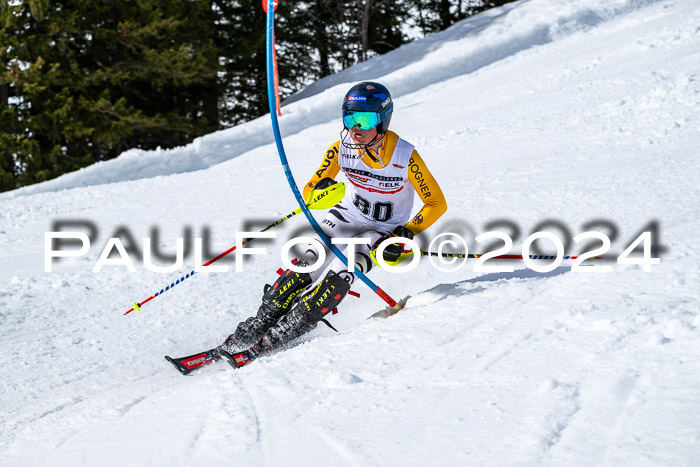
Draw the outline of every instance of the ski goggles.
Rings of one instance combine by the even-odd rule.
[[[362,130],[368,130],[377,126],[380,122],[378,113],[374,112],[348,111],[343,111],[343,121],[345,128],[350,129],[357,126]]]

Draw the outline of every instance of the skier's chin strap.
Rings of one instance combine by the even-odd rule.
[[[347,143],[346,141],[349,131],[346,127],[341,132],[341,142],[346,148],[353,149],[361,149],[376,163],[378,163],[384,166],[380,156],[375,152],[370,149],[370,145],[371,146],[383,140],[385,133],[380,133],[378,132],[372,140],[365,144],[351,143]],[[351,142],[353,140],[350,138]]]

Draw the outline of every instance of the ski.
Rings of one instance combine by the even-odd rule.
[[[289,341],[278,347],[280,343],[275,344],[270,342],[265,338],[260,339],[254,346],[237,341],[232,333],[223,344],[214,349],[180,358],[165,357],[181,374],[186,375],[220,359],[225,360],[232,368],[237,369],[247,365],[258,357],[287,348]],[[371,318],[385,318],[394,314],[406,304],[408,296],[399,302],[395,307],[386,309],[374,314]],[[342,295],[335,296],[328,294],[324,298],[328,298],[322,313],[334,314],[338,300]],[[321,318],[318,322],[323,322],[336,332],[338,331],[325,319]],[[292,340],[300,336],[304,332],[291,336]],[[251,346],[246,349],[240,349],[245,346]],[[315,327],[316,323],[311,326]]]
[[[165,356],[165,359],[171,363],[182,375],[187,375],[221,358],[219,353],[221,350],[218,346],[217,348],[188,356],[179,358],[173,358],[169,356]]]
[[[165,355],[165,359],[169,362],[183,375],[187,375],[215,361],[222,359],[234,368],[239,368],[253,361],[258,356],[253,354],[248,350],[231,353],[225,350],[221,346],[214,349],[184,357],[178,358],[173,358]]]

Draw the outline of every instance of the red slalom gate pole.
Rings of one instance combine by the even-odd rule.
[[[279,91],[279,79],[277,63],[276,51],[274,39],[274,34],[273,37],[273,55],[274,77],[274,83],[275,95],[277,111],[277,115],[280,116],[282,115],[281,108],[281,103]]]

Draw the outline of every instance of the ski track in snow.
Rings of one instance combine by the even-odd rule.
[[[635,266],[616,265],[606,274],[573,273],[569,263],[540,275],[513,261],[514,271],[477,273],[470,262],[459,272],[441,273],[426,263],[407,276],[373,270],[372,278],[397,299],[411,294],[407,307],[391,318],[365,320],[384,305],[360,284],[361,300],[349,297],[331,319],[339,334],[321,325],[292,348],[234,372],[222,361],[184,379],[163,359],[213,347],[257,308],[263,284],[274,278],[281,243],[305,230],[303,220],[291,220],[276,229],[278,240],[260,244],[271,253],[245,261],[245,273],[198,274],[126,317],[122,312],[192,270],[192,255],[177,274],[150,273],[137,261],[135,274],[113,267],[91,273],[108,237],[126,227],[139,251],[141,238],[160,234],[156,247],[170,255],[188,225],[196,237],[210,227],[211,256],[232,246],[237,230],[261,228],[295,208],[274,150],[267,117],[197,139],[193,144],[167,151],[128,151],[118,158],[47,182],[0,195],[0,362],[7,373],[0,381],[0,466],[164,465],[696,465],[700,452],[700,277],[698,236],[700,112],[700,6],[694,1],[523,0],[469,19],[449,29],[315,83],[289,100],[281,120],[287,153],[299,184],[304,183],[338,133],[337,109],[349,83],[370,78],[385,82],[394,93],[396,108],[391,127],[417,147],[448,196],[449,212],[430,232],[453,231],[467,237],[470,253],[482,250],[473,237],[493,228],[511,230],[493,222],[506,219],[518,225],[516,249],[542,220],[557,220],[575,235],[589,229],[606,231],[613,239],[611,253],[619,254],[649,222],[656,219],[664,252],[650,274]],[[53,273],[44,273],[44,234],[55,220],[92,220],[98,231],[88,256],[53,262]]]

